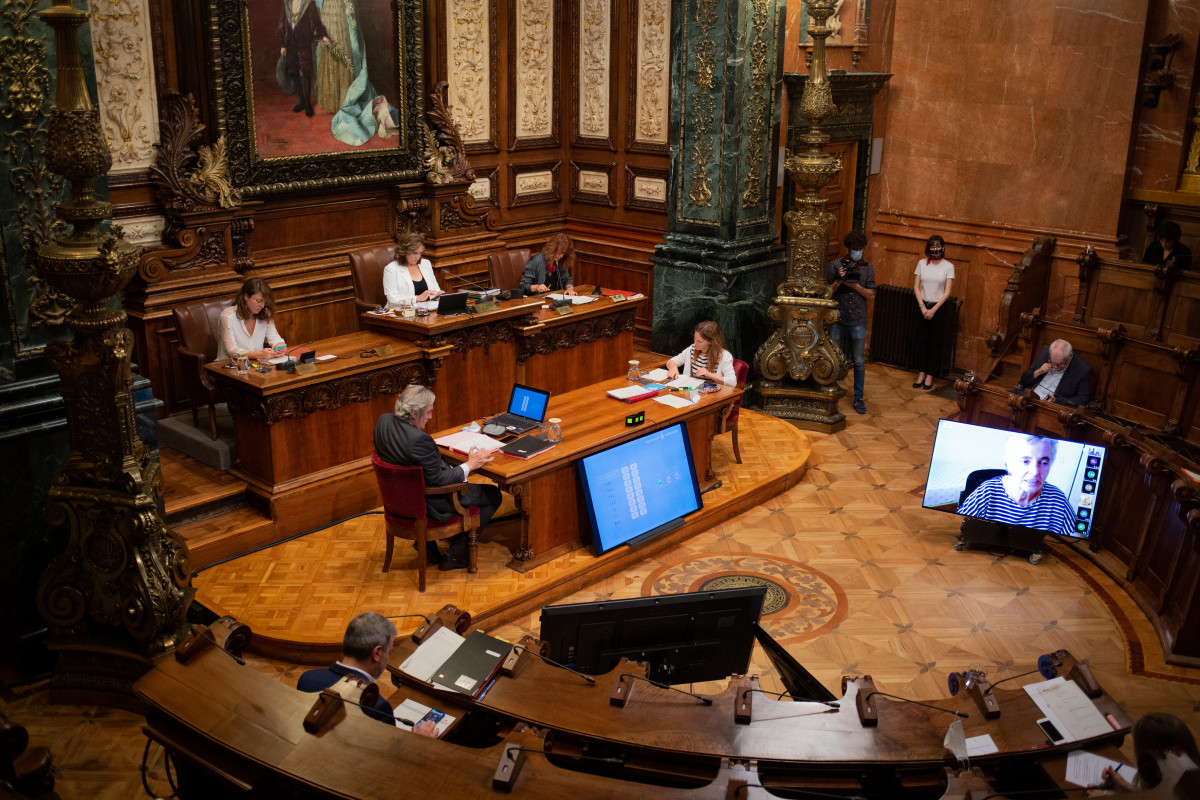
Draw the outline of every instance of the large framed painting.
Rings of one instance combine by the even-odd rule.
[[[217,134],[225,137],[232,181],[247,196],[342,185],[414,179],[421,175],[423,56],[423,20],[421,0],[208,0],[211,91]]]

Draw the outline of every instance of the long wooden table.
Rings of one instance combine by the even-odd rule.
[[[601,380],[626,375],[633,350],[633,335],[637,305],[645,299],[616,302],[602,295],[594,302],[572,306],[571,312],[564,315],[543,306],[542,296],[500,301],[497,310],[466,315],[444,316],[435,313],[411,318],[366,313],[360,318],[367,328],[411,342],[436,363],[434,392],[452,401],[436,403],[430,428],[439,429],[504,411],[514,381],[560,394]],[[576,287],[581,295],[588,295],[594,287],[583,285]]]
[[[606,391],[630,385],[626,378],[615,378],[551,397],[546,417],[562,419],[562,441],[553,448],[525,461],[499,453],[479,471],[513,494],[521,513],[520,545],[509,566],[520,573],[587,544],[590,524],[582,497],[576,462],[586,456],[677,423],[686,423],[696,474],[702,485],[711,482],[711,442],[721,420],[742,390],[723,386],[716,392],[701,395],[698,404],[678,409],[647,399],[630,404],[606,397]],[[640,410],[646,411],[646,423],[630,428],[625,426],[625,416]],[[461,460],[458,455],[443,449],[446,457]],[[435,434],[435,438],[454,431],[450,429]]]
[[[396,395],[408,383],[428,383],[430,370],[426,354],[414,345],[377,332],[357,332],[305,345],[321,355],[335,355],[337,360],[317,363],[313,374],[291,374],[281,371],[240,375],[220,361],[206,366],[222,388],[234,420],[238,463],[231,472],[246,482],[252,495],[260,499],[277,526],[276,537],[283,538],[379,506],[378,492],[370,464],[373,429],[378,416],[393,409]],[[391,348],[391,354],[362,356],[379,348]]]
[[[591,684],[572,672],[544,662],[529,652],[521,654],[510,674],[500,673],[478,701],[412,678],[398,668],[417,646],[416,636],[398,641],[388,663],[394,683],[419,688],[426,697],[441,697],[436,706],[457,715],[479,713],[509,725],[522,723],[553,732],[556,746],[583,751],[612,752],[650,765],[664,773],[707,765],[712,770],[723,760],[754,759],[763,783],[878,797],[929,796],[944,782],[943,768],[955,762],[943,742],[954,716],[946,710],[967,715],[962,721],[965,737],[989,734],[999,752],[970,759],[986,772],[1065,760],[1067,752],[1082,748],[1111,755],[1130,731],[1131,721],[1114,698],[1104,693],[1092,701],[1099,712],[1112,718],[1113,728],[1091,738],[1047,746],[1045,734],[1035,724],[1043,714],[1016,681],[993,689],[1000,716],[988,720],[967,690],[948,698],[921,699],[937,709],[880,696],[869,698],[877,713],[877,723],[866,726],[858,713],[860,692],[891,691],[892,687],[874,685],[868,677],[845,677],[838,709],[811,702],[779,700],[760,693],[756,677],[733,677],[704,704],[700,699],[621,676],[646,676],[648,665],[625,660]],[[1067,676],[1078,661],[1070,654],[1060,650],[1060,675]],[[1061,764],[1047,765],[1047,772],[1061,782]],[[528,636],[521,642],[535,652],[540,643]],[[617,687],[623,685],[620,703],[613,703]],[[1043,680],[1035,674],[1021,683]]]

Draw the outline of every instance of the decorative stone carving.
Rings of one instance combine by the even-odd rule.
[[[431,183],[440,184],[461,181],[474,181],[475,175],[465,151],[465,146],[450,109],[444,99],[448,85],[446,81],[441,81],[430,95],[431,108],[427,113],[432,126],[425,128],[425,152],[426,180]]]
[[[448,61],[448,103],[453,110],[453,118],[465,143],[487,142],[490,138],[491,75],[489,55],[493,48],[490,36],[488,13],[488,0],[449,0],[446,4],[446,34]]]
[[[553,95],[552,91],[554,52],[554,43],[551,33],[555,27],[554,4],[549,0],[518,0],[516,11],[516,74],[512,89],[516,97],[515,127],[517,140],[547,137],[553,135]]]
[[[195,153],[191,148],[205,128],[192,95],[185,97],[172,90],[164,96],[160,129],[160,142],[156,144],[157,158],[150,170],[156,186],[156,195],[165,210],[176,213],[214,207],[229,208],[241,205],[241,195],[231,184],[223,136],[212,148],[202,147]]]
[[[93,53],[103,131],[112,152],[113,164],[110,174],[141,171],[154,163],[154,146],[158,140],[158,114],[150,38],[149,15],[144,0],[90,0]]]
[[[667,125],[669,97],[671,6],[667,0],[642,0],[638,4],[637,37],[636,100],[633,109],[635,118],[634,141],[665,146],[668,141]]]
[[[579,12],[579,124],[578,135],[585,138],[604,138],[608,135],[610,99],[609,95],[611,63],[609,54],[611,49],[611,4],[609,0],[582,0]]]

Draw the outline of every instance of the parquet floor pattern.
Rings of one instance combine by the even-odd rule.
[[[229,614],[250,625],[256,636],[304,644],[339,643],[349,619],[364,610],[375,610],[387,616],[433,612],[448,602],[477,615],[517,593],[525,592],[577,570],[595,558],[589,549],[578,550],[521,574],[506,567],[516,547],[516,522],[501,526],[496,518],[481,539],[477,559],[479,572],[470,576],[465,570],[442,572],[428,566],[426,592],[418,592],[414,550],[408,542],[397,540],[390,572],[382,573],[385,551],[385,525],[381,513],[370,513],[329,528],[204,570],[194,579],[198,601],[218,614]],[[806,435],[787,423],[760,413],[745,411],[738,423],[743,465],[733,459],[730,433],[713,439],[713,469],[723,484],[704,498],[706,508],[719,506],[789,471],[801,469],[810,452]],[[415,628],[415,621],[399,620],[401,630]]]
[[[910,388],[913,374],[868,364],[866,390],[867,416],[851,414],[845,431],[832,435],[808,433],[812,450],[807,474],[796,487],[630,570],[577,592],[569,601],[638,596],[703,559],[727,558],[730,564],[806,565],[834,582],[845,597],[842,617],[815,635],[779,633],[783,620],[766,619],[777,638],[825,685],[836,690],[841,674],[872,674],[882,691],[929,700],[946,696],[946,673],[977,664],[995,681],[1031,668],[1038,654],[1061,647],[1087,658],[1104,687],[1135,718],[1153,709],[1182,715],[1200,737],[1200,671],[1165,665],[1156,635],[1134,602],[1083,557],[1056,543],[1036,567],[1021,558],[952,549],[958,518],[921,508],[921,491],[936,420],[954,410],[953,401]],[[59,778],[58,791],[63,798],[124,798],[143,796],[137,769],[144,744],[139,716],[115,709],[48,706],[43,685],[0,693],[0,709],[29,728],[33,742],[52,746]],[[746,470],[765,470],[782,455],[770,442],[746,436],[742,434]],[[490,598],[491,589],[477,582],[460,599],[431,585],[425,608],[434,610],[450,599],[467,609]],[[248,665],[292,686],[305,667],[252,656]],[[358,575],[350,564],[279,565],[292,574]],[[538,630],[537,614],[525,616],[493,632],[511,639]],[[758,648],[748,671],[762,676],[764,688],[782,689]],[[166,795],[159,749],[151,748],[151,786]],[[318,628],[337,612],[324,607],[302,612]],[[310,604],[302,589],[277,591],[299,610]],[[349,547],[335,550],[346,563],[373,557]],[[342,595],[353,598],[358,590],[349,586]]]

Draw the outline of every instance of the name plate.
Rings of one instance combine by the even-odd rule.
[[[564,316],[573,313],[573,305],[567,305],[565,306],[560,306],[554,309],[560,316]]]
[[[316,363],[297,363],[295,366],[295,370],[296,374],[305,375],[317,373],[317,368]]]
[[[500,303],[495,300],[488,300],[486,301],[476,301],[474,305],[475,313],[485,313],[494,311],[499,309]]]
[[[626,302],[627,298],[623,295],[611,295],[610,298],[614,303]]]

